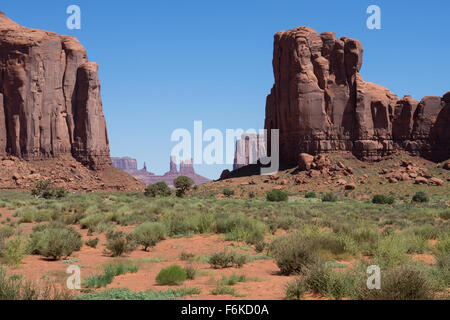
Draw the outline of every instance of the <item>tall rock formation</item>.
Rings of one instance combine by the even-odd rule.
[[[450,124],[449,120],[450,106],[450,92],[441,97],[426,97],[419,103],[407,95],[402,100],[387,89],[373,83],[365,82],[360,74],[363,60],[363,46],[358,40],[346,38],[337,39],[335,34],[330,32],[319,34],[309,27],[299,27],[292,30],[279,32],[275,35],[273,64],[275,83],[267,99],[265,129],[280,129],[280,158],[283,162],[296,164],[300,153],[315,154],[334,151],[351,151],[359,158],[369,160],[379,160],[399,149],[404,149],[416,155],[421,155],[435,161],[441,161],[450,157]],[[270,149],[270,135],[267,142]]]
[[[242,167],[246,166],[250,164],[255,164],[262,158],[266,156],[266,145],[265,136],[262,134],[243,134],[241,138],[236,141],[235,155],[234,159],[233,170],[236,170]]]
[[[183,175],[187,176],[195,174],[194,168],[193,165],[193,160],[182,160],[180,163],[180,174]]]
[[[69,36],[62,36],[51,32],[26,28],[18,25],[0,12],[0,155],[11,155],[27,160],[38,160],[52,158],[62,155],[70,155],[83,164],[93,169],[102,169],[110,164],[109,145],[102,105],[97,64],[88,61],[87,53],[77,39]]]

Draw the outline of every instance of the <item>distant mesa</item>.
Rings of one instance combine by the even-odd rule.
[[[201,185],[210,182],[211,180],[199,175],[195,173],[192,160],[180,161],[180,170],[178,170],[175,156],[170,158],[170,170],[163,175],[159,176],[147,171],[147,167],[144,162],[144,168],[140,170],[137,169],[137,160],[127,157],[123,158],[112,158],[112,165],[117,168],[123,170],[133,176],[140,181],[148,185],[163,181],[167,183],[170,187],[174,188],[173,181],[180,176],[187,176],[194,180],[195,185]]]

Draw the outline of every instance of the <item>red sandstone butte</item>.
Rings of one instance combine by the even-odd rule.
[[[69,154],[83,164],[93,169],[100,169],[110,165],[110,151],[105,120],[102,108],[97,64],[89,61],[85,50],[75,37],[64,36],[51,32],[23,27],[15,23],[0,11],[0,156],[15,156],[25,160],[41,160]]]
[[[360,41],[344,37],[338,39],[334,33],[328,32],[320,34],[308,27],[299,27],[292,30],[279,32],[275,35],[273,63],[275,83],[267,99],[265,129],[280,129],[280,157],[282,162],[296,164],[300,153],[316,154],[334,151],[350,151],[363,160],[380,160],[400,150],[405,150],[414,155],[420,155],[434,161],[442,161],[450,158],[450,91],[442,97],[425,97],[420,103],[408,96],[401,99],[387,89],[375,84],[364,81],[360,73],[363,61],[363,47]],[[270,149],[270,136],[267,144]]]

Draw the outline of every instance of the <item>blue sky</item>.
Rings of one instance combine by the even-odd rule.
[[[0,7],[9,17],[22,25],[76,36],[86,48],[91,61],[99,62],[103,104],[113,156],[130,156],[138,159],[140,167],[145,160],[151,172],[162,173],[168,170],[170,152],[175,143],[170,141],[171,132],[179,127],[193,131],[194,120],[202,120],[204,128],[217,128],[225,132],[225,128],[262,129],[264,124],[265,100],[273,84],[272,62],[273,36],[276,32],[303,25],[312,27],[318,32],[333,31],[340,37],[345,36],[362,40],[365,52],[362,73],[365,80],[385,86],[399,96],[410,94],[418,100],[427,95],[441,95],[450,90],[449,70],[450,33],[450,2],[446,0],[413,1],[349,0],[345,1],[259,0],[218,1],[210,0],[170,1],[166,0],[92,1],[83,0],[77,1],[54,0],[24,1],[2,0]],[[71,4],[80,5],[82,13],[82,30],[68,30],[66,26],[66,8]],[[366,8],[372,4],[380,6],[382,14],[382,30],[368,30]],[[199,173],[211,178],[217,178],[226,166],[212,166],[203,165],[195,167]]]

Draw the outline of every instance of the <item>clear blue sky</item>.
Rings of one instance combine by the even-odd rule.
[[[346,36],[362,40],[365,52],[362,74],[365,80],[383,85],[398,95],[410,94],[419,101],[425,95],[441,95],[450,90],[450,18],[450,2],[446,0],[410,1],[402,0],[388,1],[376,0],[318,1],[288,0],[192,0],[188,1],[148,0],[111,1],[95,0],[66,1],[62,0],[19,1],[2,0],[0,7],[10,18],[23,25],[76,36],[87,49],[90,60],[99,63],[103,102],[113,156],[130,156],[138,159],[141,166],[145,160],[150,170],[156,173],[168,171],[170,151],[175,144],[169,140],[173,130],[179,128],[193,129],[193,120],[202,120],[205,128],[217,128],[224,131],[228,128],[263,128],[266,97],[273,83],[272,62],[273,36],[276,32],[303,25],[313,27],[317,32],[334,31],[338,37]],[[66,8],[73,4],[80,5],[82,12],[82,30],[68,30],[66,26]],[[366,8],[373,3],[382,9],[382,30],[368,30],[366,26]],[[195,167],[199,173],[216,179],[225,166],[203,166]]]

